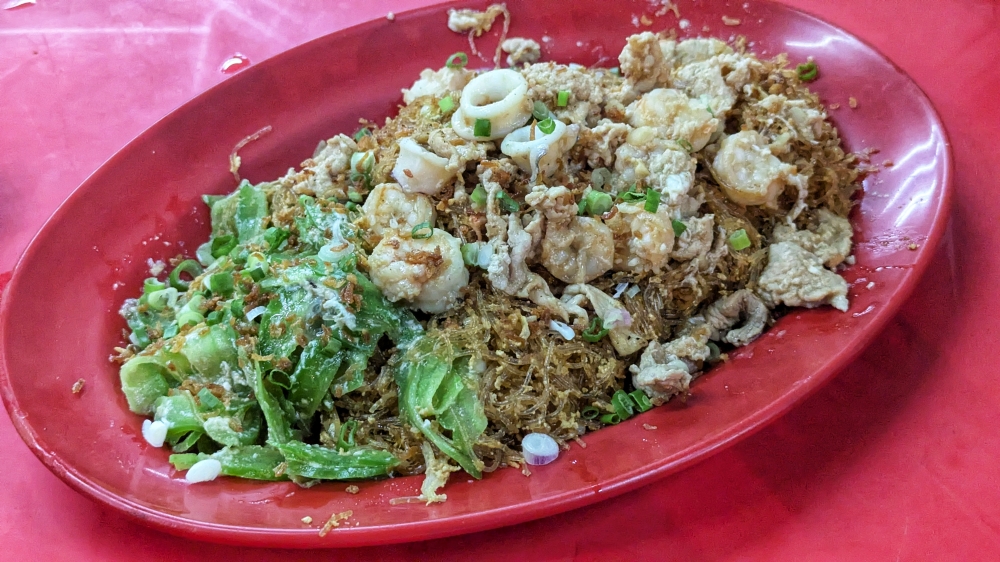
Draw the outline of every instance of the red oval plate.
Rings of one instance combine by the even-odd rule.
[[[790,53],[793,62],[816,57],[821,78],[810,85],[829,104],[841,104],[832,114],[850,150],[878,147],[877,161],[890,160],[895,164],[865,181],[865,195],[854,215],[857,264],[844,273],[851,285],[851,310],[798,310],[780,320],[765,336],[735,354],[734,360],[699,380],[686,404],[675,402],[586,437],[586,449],[574,446],[552,465],[536,468],[530,478],[513,469],[498,470],[477,483],[457,474],[447,486],[447,503],[390,505],[391,498],[416,495],[421,477],[362,483],[358,495],[346,494],[342,482],[302,489],[288,483],[261,483],[228,478],[190,486],[169,467],[167,450],[148,447],[140,435],[140,418],[130,413],[118,387],[117,369],[107,359],[125,324],[115,313],[123,299],[139,292],[148,261],[191,252],[209,234],[201,193],[226,193],[235,187],[226,158],[237,141],[268,124],[274,131],[243,149],[243,174],[256,182],[276,177],[311,154],[318,139],[356,129],[358,117],[380,119],[393,110],[403,88],[426,66],[438,67],[454,51],[469,49],[465,37],[447,31],[441,5],[371,22],[305,44],[254,66],[192,100],[131,142],[75,191],[41,230],[21,259],[0,309],[1,393],[18,432],[47,467],[81,493],[171,533],[218,542],[287,547],[346,546],[419,540],[492,528],[553,514],[608,498],[688,466],[760,428],[820,386],[871,341],[909,293],[941,235],[949,206],[951,162],[944,129],[926,97],[906,75],[859,39],[808,15],[770,3],[707,0],[684,7],[681,15],[689,24],[679,35],[746,36],[758,54]],[[594,0],[544,3],[510,0],[512,36],[541,38],[545,60],[613,65],[627,35],[647,29],[659,30],[679,24],[672,13],[655,15],[656,3]],[[351,510],[354,515],[323,538],[316,530],[331,514]],[[70,388],[79,378],[87,381],[82,393],[73,395]],[[487,53],[495,44],[495,33],[479,41]],[[740,26],[723,26],[722,16],[740,19]]]

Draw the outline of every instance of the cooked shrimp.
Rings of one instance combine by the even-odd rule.
[[[454,307],[461,299],[461,290],[469,283],[469,275],[462,258],[459,240],[443,230],[434,229],[432,235],[425,239],[415,239],[407,235],[389,235],[376,246],[368,260],[369,270],[372,281],[390,301],[408,300],[410,307],[431,313],[439,313]]]
[[[661,205],[655,214],[646,211],[641,203],[619,203],[617,211],[607,224],[616,235],[614,269],[618,271],[629,271],[637,273],[658,272],[667,264],[674,246],[675,235],[669,210],[666,206]]]
[[[567,283],[586,283],[598,277],[611,269],[614,252],[614,239],[611,231],[601,220],[588,217],[573,217],[567,226],[548,224],[542,242],[541,262],[553,276]]]
[[[433,225],[436,219],[436,213],[430,199],[425,195],[418,193],[406,193],[396,183],[384,183],[376,186],[369,195],[362,208],[363,214],[357,223],[367,230],[370,243],[377,243],[384,237],[396,232],[410,233],[415,226],[426,222]]]

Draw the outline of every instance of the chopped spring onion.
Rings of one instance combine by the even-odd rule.
[[[612,178],[611,172],[604,166],[593,171],[591,175],[591,182],[594,188],[601,188],[605,186],[610,186]]]
[[[273,251],[277,249],[290,235],[290,231],[279,227],[274,227],[272,226],[267,229],[264,234],[264,238],[268,245],[270,250]]]
[[[684,139],[680,139],[676,141],[678,145],[682,147],[686,151],[690,153],[694,151],[692,144],[688,140]]]
[[[550,117],[548,117],[537,124],[537,128],[545,134],[551,134],[555,129],[555,124],[554,120]]]
[[[178,297],[178,290],[171,287],[150,293],[147,299],[147,305],[152,309],[157,311],[162,310],[168,306],[174,306]]]
[[[540,101],[536,100],[533,105],[532,116],[538,121],[542,121],[550,117],[550,112],[544,103]]]
[[[585,419],[591,420],[597,418],[600,414],[600,410],[593,406],[586,406],[581,411],[581,416]]]
[[[487,192],[482,184],[477,184],[473,191],[470,195],[470,200],[474,207],[482,208],[485,206],[487,198]]]
[[[446,66],[451,69],[456,69],[463,68],[467,65],[469,60],[467,54],[460,51],[453,54],[448,58],[446,62]]]
[[[465,264],[470,266],[477,265],[479,252],[479,243],[475,242],[473,243],[466,243],[461,245],[461,253]]]
[[[243,298],[241,297],[233,300],[230,304],[230,313],[233,317],[238,319],[244,316],[243,312],[244,306]]]
[[[439,108],[442,113],[448,113],[454,109],[455,105],[454,101],[450,95],[442,99],[438,102]]]
[[[345,205],[345,207],[347,211],[352,212],[357,211],[358,207],[358,204],[352,201],[348,201]]]
[[[155,292],[160,291],[166,288],[166,283],[159,281],[156,277],[151,277],[144,280],[143,293],[147,295]]]
[[[223,317],[223,313],[219,311],[212,311],[205,317],[205,321],[206,325],[211,326],[218,324],[222,321]]]
[[[355,152],[351,157],[351,169],[362,174],[369,174],[373,169],[375,162],[374,151],[364,151],[362,152]]]
[[[509,213],[513,213],[518,211],[520,207],[517,201],[510,197],[507,193],[501,191],[497,193],[496,199],[499,201],[501,208]]]
[[[642,390],[635,390],[629,394],[629,395],[639,411],[640,412],[645,412],[652,408],[652,404],[648,396]]]
[[[611,414],[607,414],[600,416],[599,420],[603,423],[612,425],[620,423],[622,420],[616,412]]]
[[[660,193],[654,189],[650,188],[646,190],[644,208],[647,212],[656,213],[658,209],[660,201]]]
[[[479,118],[475,120],[474,127],[474,136],[479,137],[489,137],[491,134],[491,120]]]
[[[706,110],[710,113],[711,117],[715,118],[717,116],[716,115],[712,108],[710,104],[706,103]]]
[[[208,277],[207,282],[208,287],[215,295],[227,295],[232,292],[234,286],[232,274],[223,272],[214,274]]]
[[[810,61],[803,64],[799,64],[796,68],[799,80],[804,82],[808,82],[816,79],[818,74],[818,66],[814,61]]]
[[[550,320],[549,324],[549,328],[558,333],[567,341],[571,341],[575,337],[575,333],[572,327],[562,322],[554,320]]]
[[[175,323],[171,323],[164,329],[163,336],[164,339],[168,339],[176,336],[179,331],[178,325]]]
[[[590,190],[587,194],[581,201],[584,205],[584,212],[593,215],[601,215],[610,211],[613,206],[613,200],[609,194],[595,190]]]
[[[237,238],[231,235],[225,235],[213,238],[211,245],[211,254],[213,258],[218,258],[228,254],[235,248],[238,242]]]
[[[353,138],[356,142],[361,140],[365,136],[371,135],[371,131],[367,127],[363,127],[353,134]]]
[[[191,282],[180,279],[180,274],[185,273],[195,278],[203,272],[202,266],[195,260],[188,259],[183,261],[175,267],[169,276],[169,284],[176,289],[182,291],[188,290]]]
[[[218,398],[207,388],[203,387],[196,395],[199,402],[203,409],[208,410],[213,410],[218,408],[223,405],[223,402]]]
[[[672,225],[675,236],[680,237],[687,229],[686,225],[683,222],[676,219],[672,219]]]
[[[647,199],[646,198],[646,194],[636,191],[636,185],[632,184],[627,190],[619,195],[620,199],[625,202],[635,202]]]
[[[745,229],[740,229],[730,234],[728,240],[731,248],[736,251],[740,251],[751,246],[751,242]]]
[[[608,334],[609,330],[604,328],[602,319],[596,315],[592,318],[591,322],[581,335],[585,341],[592,343],[599,341]]]
[[[625,420],[632,416],[635,410],[631,397],[622,390],[618,390],[612,395],[611,403],[614,410],[621,420]]]
[[[578,204],[578,216],[582,216],[586,214],[588,206],[586,198],[582,198]]]
[[[417,225],[412,229],[411,234],[412,239],[426,239],[430,238],[433,234],[433,226],[428,222],[424,222]]]
[[[354,436],[357,428],[357,421],[352,419],[353,420],[348,420],[341,424],[337,432],[337,449],[342,450],[347,450],[353,448],[355,445],[355,440]]]
[[[189,324],[197,324],[203,321],[204,319],[203,315],[191,309],[183,309],[177,314],[176,319],[179,327],[183,327]]]
[[[566,107],[568,103],[570,92],[566,90],[562,90],[557,93],[557,107]]]
[[[522,440],[522,453],[526,463],[530,465],[545,465],[551,463],[558,457],[559,451],[558,443],[550,436],[542,433],[528,433]]]

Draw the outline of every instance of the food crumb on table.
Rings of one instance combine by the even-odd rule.
[[[835,110],[840,108],[840,104],[838,103],[833,103],[828,106],[830,110]]]
[[[908,247],[909,250],[914,251],[918,249],[919,247],[919,245],[915,243],[911,243]]]
[[[849,98],[849,106],[853,109],[858,107],[858,103],[855,97],[854,98],[853,96]]]
[[[353,515],[353,510],[347,510],[339,513],[334,513],[327,521],[319,531],[319,536],[322,537],[326,536],[334,527],[339,527],[341,521],[345,521]]]
[[[738,18],[734,18],[726,16],[722,16],[722,21],[724,25],[729,26],[737,26],[741,24],[741,20]]]
[[[892,160],[885,160],[883,163],[883,167],[893,167],[894,165],[894,161]]]
[[[587,444],[581,439],[579,437],[575,437],[573,440],[582,448],[586,448]]]
[[[80,378],[72,385],[71,390],[73,394],[79,395],[82,391],[84,387],[85,383],[85,379]]]
[[[359,486],[355,485],[350,485],[346,487],[345,492],[349,493],[350,494],[355,494],[359,493],[360,489]]]
[[[648,26],[652,25],[653,21],[653,20],[648,17],[647,15],[643,14],[640,18],[640,23],[644,26]]]
[[[307,525],[311,524],[313,520],[311,516],[306,516],[301,518],[302,523]]]
[[[389,21],[394,21],[395,17],[395,14],[392,12],[388,12],[386,16],[386,19]]]
[[[644,429],[649,430],[656,430],[657,428],[657,426],[645,423],[644,422],[643,427]]]

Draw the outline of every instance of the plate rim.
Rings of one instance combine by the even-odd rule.
[[[745,418],[714,435],[651,464],[645,465],[594,485],[586,493],[578,489],[482,511],[402,523],[348,527],[320,538],[314,528],[293,528],[250,527],[199,521],[164,512],[125,498],[82,475],[55,452],[47,448],[16,399],[8,371],[6,341],[12,298],[41,238],[59,222],[88,185],[116,163],[131,146],[159,131],[177,112],[240,80],[242,72],[222,81],[173,108],[118,149],[66,197],[33,236],[18,259],[7,282],[0,290],[0,397],[19,436],[43,465],[78,493],[122,513],[147,526],[178,536],[226,544],[299,548],[334,548],[398,543],[447,537],[508,526],[558,514],[620,495],[694,465],[762,429],[819,390],[864,351],[909,298],[931,262],[947,228],[953,204],[954,159],[951,139],[938,111],[925,91],[909,74],[868,41],[808,11],[772,0],[755,0],[759,4],[775,6],[828,27],[855,40],[891,66],[914,87],[921,102],[928,110],[929,124],[940,131],[944,151],[940,168],[941,192],[927,235],[912,265],[901,277],[893,294],[899,297],[876,312],[858,344],[832,358],[812,373],[809,384],[794,385]],[[276,65],[287,53],[329,39],[331,35],[362,34],[384,24],[384,18],[378,17],[322,35],[280,52],[252,66],[257,67]],[[419,18],[455,7],[470,7],[469,0],[451,0],[396,13],[396,19]],[[470,4],[486,4],[478,0]]]

